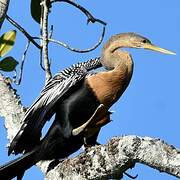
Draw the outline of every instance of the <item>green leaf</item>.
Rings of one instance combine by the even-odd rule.
[[[14,70],[18,64],[18,62],[12,57],[10,56],[5,58],[1,61],[0,62],[0,70],[4,71],[9,72]]]
[[[31,0],[31,14],[34,20],[38,23],[40,23],[41,11],[41,5],[40,7],[41,0]]]
[[[14,30],[10,31],[9,31],[3,34],[0,38],[0,57],[1,57],[3,56],[11,50],[15,42],[16,36],[16,31]]]

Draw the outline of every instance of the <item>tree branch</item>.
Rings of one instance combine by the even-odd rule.
[[[63,42],[53,39],[52,40],[51,38],[47,40],[50,42],[52,42],[64,47],[71,51],[79,53],[85,53],[95,50],[102,42],[104,37],[105,31],[105,26],[103,26],[103,30],[98,42],[92,47],[91,48],[83,49],[79,49],[71,47],[67,44]]]
[[[6,14],[6,19],[14,26],[25,35],[28,40],[32,43],[39,49],[41,49],[41,46],[35,41],[34,40],[32,36],[21,26],[15,21],[7,15]]]
[[[85,53],[95,50],[102,42],[104,37],[105,31],[105,26],[103,26],[102,34],[101,35],[97,43],[93,45],[93,47],[85,49],[80,49],[72,47],[69,45],[61,41],[50,38],[48,38],[48,40],[49,42],[57,44],[64,47],[65,48],[66,48],[71,51],[79,53]],[[37,37],[33,37],[33,39],[43,39],[38,37]]]
[[[0,114],[5,120],[5,128],[6,126],[9,141],[11,141],[20,128],[22,121],[21,121],[25,113],[25,110],[22,105],[19,97],[16,93],[16,91],[12,88],[7,79],[4,78],[0,72],[0,110]]]
[[[27,52],[29,48],[30,44],[30,43],[29,39],[28,41],[25,48],[24,52],[22,56],[21,62],[20,65],[19,72],[17,75],[17,70],[15,70],[15,74],[13,78],[13,82],[17,85],[20,85],[22,78],[23,74],[24,64],[26,58]]]
[[[1,27],[5,18],[8,8],[10,0],[0,0],[0,30],[1,28]]]
[[[106,26],[106,23],[103,21],[94,17],[93,16],[92,14],[83,7],[76,3],[72,1],[68,0],[53,0],[49,1],[53,4],[53,3],[58,2],[65,2],[69,4],[70,4],[75,7],[81,11],[86,15],[88,19],[87,18],[87,23],[91,22],[92,23],[98,22],[99,23],[105,26]]]
[[[62,163],[58,164],[55,168],[47,173],[46,178],[47,180],[52,179],[57,180],[55,179],[61,180],[59,179],[67,180],[72,178],[80,180],[91,179],[98,179],[117,178],[122,177],[123,172],[124,172],[128,169],[133,167],[135,163],[141,163],[149,166],[160,171],[161,172],[165,172],[174,176],[180,178],[180,150],[176,149],[172,146],[167,144],[163,141],[159,139],[155,139],[147,137],[127,136],[122,137],[114,137],[105,145],[96,146],[88,149],[87,151],[82,153],[78,156],[72,159],[65,159]]]
[[[42,50],[44,57],[43,56],[44,62],[44,67],[46,75],[46,83],[50,78],[51,80],[52,75],[51,73],[49,60],[48,53],[48,12],[49,14],[48,9],[47,1],[49,0],[44,0],[41,2],[42,10],[43,10],[42,13],[43,17],[42,15],[42,22],[41,20],[42,24]]]

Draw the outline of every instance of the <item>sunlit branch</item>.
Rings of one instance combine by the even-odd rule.
[[[46,74],[46,83],[50,78],[51,80],[52,75],[51,73],[49,60],[48,53],[48,12],[49,14],[48,9],[47,0],[45,0],[41,2],[41,6],[43,10],[42,13],[43,14],[42,19],[42,46],[43,57],[44,63],[44,67]]]

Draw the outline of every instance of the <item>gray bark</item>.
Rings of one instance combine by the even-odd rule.
[[[10,82],[9,80],[3,77],[1,73],[0,74],[0,116],[4,118],[5,122],[5,126],[7,130],[8,137],[7,137],[9,141],[11,141],[13,137],[14,137],[21,125],[22,121],[21,121],[25,113],[25,109],[23,107],[21,103],[20,98],[16,93],[16,91],[11,87]]]
[[[0,0],[0,30],[1,28],[1,27],[5,18],[8,8],[10,0]]]
[[[172,175],[180,178],[180,150],[175,149],[173,146],[167,144],[159,139],[155,139],[147,137],[127,136],[122,137],[114,137],[105,145],[96,146],[89,149],[78,156],[72,159],[68,159],[61,163],[53,170],[49,172],[46,176],[46,180],[61,180],[59,179],[70,180],[73,176],[73,180],[98,179],[118,178],[128,169],[133,167],[135,163],[141,163],[151,167],[160,171],[161,172],[165,172]]]
[[[76,179],[80,180],[87,179],[97,179],[118,178],[128,169],[133,167],[137,163],[141,163],[163,172],[167,173],[180,178],[180,149],[177,149],[171,145],[169,145],[163,141],[159,139],[155,139],[147,137],[127,136],[122,137],[117,137],[113,138],[105,145],[101,145],[90,148],[76,157],[71,159],[67,159],[60,163],[52,170],[47,173],[46,172],[49,162],[39,162],[38,165],[45,174],[46,174],[45,179],[49,180],[72,179]],[[7,128],[8,138],[10,142],[17,132],[20,127],[25,111],[15,90],[11,86],[6,78],[5,80],[0,73],[0,115],[4,117],[5,123],[5,127]]]

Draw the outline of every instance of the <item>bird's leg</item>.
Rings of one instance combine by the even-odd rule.
[[[17,175],[17,180],[22,180],[24,175],[25,171],[21,172],[21,173]]]
[[[104,115],[107,113],[107,110],[103,104],[100,104],[91,117],[87,122],[77,128],[73,129],[72,131],[72,135],[75,136],[80,134],[81,133],[89,126],[96,123],[97,121],[98,123],[99,117],[98,119],[99,115],[105,114]]]
[[[51,170],[55,168],[58,164],[64,161],[64,159],[58,160],[60,159],[55,159],[51,162],[50,163],[48,166],[46,173],[47,173]]]
[[[84,145],[85,149],[96,145],[100,145],[101,144],[97,142],[97,138],[100,130],[101,128],[102,127],[110,122],[111,122],[110,119],[110,114],[107,115],[102,118],[95,117],[99,119],[99,120],[94,123],[96,124],[93,124],[87,128],[85,129],[84,138]],[[110,113],[109,110],[108,113]]]
[[[84,139],[84,146],[85,150],[93,146],[98,145],[102,145],[100,143],[96,141],[95,143],[91,144],[87,142],[87,138],[85,136]]]

